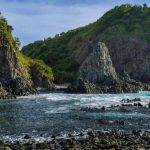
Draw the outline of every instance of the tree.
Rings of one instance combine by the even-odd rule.
[[[8,31],[12,32],[14,29],[11,25],[8,25],[7,27]]]
[[[15,40],[15,44],[16,48],[18,48],[19,49],[21,45],[20,39],[17,37],[15,37],[14,40]]]
[[[145,2],[143,5],[144,8],[147,8],[147,4]]]

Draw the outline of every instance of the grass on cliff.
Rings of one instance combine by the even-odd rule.
[[[8,24],[7,20],[1,15],[1,12],[0,15],[0,34],[2,34],[6,35],[9,40],[9,41],[17,51],[19,48],[18,38],[13,38],[12,33],[13,29],[14,30],[12,26]]]
[[[22,67],[23,70],[24,68],[24,74],[25,74],[27,78],[31,78],[31,71],[35,71],[30,69],[34,68],[33,67],[37,68],[35,69],[38,70],[39,74],[40,74],[44,76],[50,80],[53,81],[54,79],[53,73],[51,68],[49,66],[45,65],[45,63],[40,60],[32,59],[26,56],[25,56],[21,53],[19,52],[21,51],[16,51],[18,59],[19,59],[19,62]]]
[[[119,39],[125,36],[130,37],[137,38],[141,40],[150,42],[150,8],[146,4],[142,6],[133,6],[129,4],[124,4],[126,5],[117,6],[106,13],[99,19],[95,22],[86,26],[57,35],[53,38],[50,38],[32,43],[22,48],[22,52],[26,55],[32,58],[42,59],[45,63],[53,68],[56,79],[56,81],[61,82],[73,81],[76,77],[77,73],[80,63],[78,59],[83,56],[81,54],[85,51],[87,51],[88,45],[91,41],[98,41],[100,40],[108,45],[112,40]]]

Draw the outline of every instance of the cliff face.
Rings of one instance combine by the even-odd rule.
[[[80,79],[85,82],[88,82],[86,81],[96,84],[107,85],[111,85],[115,83],[116,83],[117,79],[117,75],[115,69],[112,64],[111,58],[110,57],[109,52],[107,48],[104,43],[99,42],[97,45],[97,47],[93,49],[93,51],[82,64],[79,70],[79,75],[78,79]]]
[[[98,42],[97,47],[93,49],[92,53],[89,55],[85,61],[83,61],[82,65],[81,65],[78,73],[78,77],[75,83],[70,86],[67,91],[67,92],[80,93],[112,93],[131,92],[137,92],[141,90],[148,89],[148,86],[145,85],[130,78],[127,73],[124,73],[122,77],[121,75],[116,73],[115,67],[113,66],[111,58],[108,50],[104,43]]]
[[[20,96],[32,94],[38,93],[37,92],[36,88],[40,86],[41,87],[51,89],[54,87],[53,84],[53,78],[54,80],[52,69],[44,64],[42,61],[30,59],[31,58],[26,57],[19,52],[16,41],[15,40],[12,35],[12,28],[7,22],[5,18],[3,18],[0,14],[0,99],[13,98],[17,96]]]
[[[1,90],[1,97],[4,98],[8,98],[10,94],[10,97],[16,96],[27,95],[36,93],[36,91],[34,87],[33,86],[33,82],[30,80],[25,77],[27,76],[24,76],[24,73],[20,65],[14,48],[6,34],[3,32],[1,32],[0,35],[0,74]]]
[[[19,70],[18,70],[19,68],[17,58],[15,54],[15,52],[12,45],[10,44],[8,39],[5,34],[6,33],[0,33],[0,67],[1,65],[0,74],[0,81],[3,83],[9,82],[11,80],[16,78],[19,74]]]
[[[117,72],[121,75],[123,75],[125,71],[131,78],[132,78],[138,81],[149,84],[150,82],[150,69],[149,71],[150,65],[150,45],[148,41],[144,39],[145,40],[136,37],[134,36],[121,36],[119,37],[115,37],[112,41],[112,39],[107,42],[110,52],[111,57]]]

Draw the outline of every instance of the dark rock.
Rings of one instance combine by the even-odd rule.
[[[125,125],[125,122],[122,120],[116,120],[115,122],[120,125]]]
[[[28,134],[27,133],[24,137],[24,139],[30,139],[32,137]]]
[[[84,107],[80,109],[81,111],[90,112],[98,112],[101,111],[97,108],[95,108],[85,107],[84,109]]]
[[[56,139],[56,137],[54,135],[50,138],[55,139]]]
[[[149,101],[148,107],[150,108],[150,103]]]
[[[87,134],[91,137],[94,138],[95,136],[93,132],[91,131],[90,130]]]
[[[134,103],[134,106],[141,107],[142,107],[144,106],[140,103]]]
[[[106,107],[104,106],[100,109],[103,111],[107,110],[106,109]]]
[[[72,135],[70,134],[68,134],[68,137],[72,137]]]
[[[127,103],[140,102],[142,100],[139,98],[135,98],[133,99],[129,100],[131,99],[122,99],[121,102],[123,103]]]
[[[82,137],[83,136],[85,135],[81,132],[81,134],[80,132],[78,136]]]

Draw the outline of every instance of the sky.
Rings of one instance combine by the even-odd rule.
[[[8,20],[9,24],[12,25],[14,29],[13,34],[15,37],[19,37],[22,44],[22,46],[33,42],[36,40],[41,40],[48,37],[53,37],[57,34],[86,25],[95,21],[98,19],[106,12],[117,5],[128,3],[132,4],[141,5],[145,3],[150,6],[150,0],[0,0],[0,11],[4,17]]]

